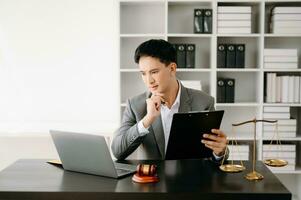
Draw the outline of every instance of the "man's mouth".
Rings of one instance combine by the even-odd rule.
[[[157,89],[158,87],[158,85],[149,87],[151,90]]]

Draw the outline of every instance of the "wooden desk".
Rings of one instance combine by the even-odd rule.
[[[257,162],[257,170],[265,176],[264,180],[257,182],[248,181],[242,177],[251,169],[248,163],[247,165],[248,170],[241,173],[230,174],[220,171],[216,165],[210,161],[196,160],[162,161],[132,161],[132,163],[154,163],[158,165],[158,174],[160,178],[160,183],[144,184],[132,183],[131,176],[118,180],[104,177],[66,171],[59,167],[46,163],[46,160],[34,160],[26,159],[19,160],[4,170],[0,172],[0,199],[70,199],[74,200],[81,199],[138,199],[179,199],[184,200],[201,199],[240,200],[291,200],[291,194],[275,176],[268,169],[263,163]]]

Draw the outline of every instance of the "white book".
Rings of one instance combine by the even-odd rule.
[[[294,103],[299,103],[300,101],[300,93],[299,95],[300,89],[300,76],[294,76]]]
[[[274,167],[266,166],[272,171],[294,171],[295,169],[295,165],[285,165],[287,166],[279,167]]]
[[[181,81],[181,82],[185,87],[194,89],[198,90],[202,90],[201,81],[195,81],[183,80],[185,81]]]
[[[249,152],[249,145],[228,145],[229,151],[232,152]]]
[[[288,138],[294,138],[296,137],[296,133],[295,131],[291,132],[278,132],[278,136],[277,138],[277,133],[275,131],[267,132],[267,131],[263,133],[263,137],[266,139],[271,140],[271,139]]]
[[[281,102],[281,98],[282,88],[281,83],[282,79],[281,81],[282,77],[281,76],[277,76],[276,79],[276,102],[279,103]]]
[[[294,80],[294,76],[289,76],[289,91],[288,96],[289,94],[288,98],[288,102],[290,103],[294,103],[294,93],[295,89],[294,87],[295,85]]]
[[[232,155],[230,152],[228,159],[229,160],[233,160],[237,161],[242,160],[249,160],[249,155],[244,155],[246,154],[242,155]]]
[[[284,21],[273,21],[271,24],[271,28],[275,26],[282,27],[300,27],[301,25],[301,19],[300,21],[286,20]]]
[[[278,7],[274,7],[272,10],[272,14],[282,14],[289,13],[287,14],[296,13],[301,13],[301,7],[284,7],[280,6]]]
[[[289,88],[288,90],[289,82],[289,76],[282,76],[281,81],[282,81],[281,86],[282,90],[282,94],[281,97],[282,103],[287,103],[288,101],[288,96]]]
[[[271,48],[268,48],[264,49],[264,56],[294,56],[298,57],[298,49],[277,49]]]
[[[296,159],[294,158],[280,158],[278,159],[283,159],[288,162],[288,165],[295,165],[296,163]],[[263,157],[263,160],[272,159],[271,157]]]
[[[272,15],[272,19],[271,17],[272,22],[274,21],[289,20],[294,20],[299,21],[301,18],[301,14],[276,14]]]
[[[277,62],[284,63],[291,63],[289,62],[297,63],[298,61],[298,57],[296,56],[264,56],[264,62],[267,63],[271,62],[272,63],[279,63]]]
[[[218,13],[217,16],[217,20],[247,20],[251,21],[251,14],[240,14],[226,13],[227,14],[220,13],[222,14]]]
[[[274,26],[272,29],[272,33],[283,34],[300,34],[301,32],[301,27],[276,27]]]
[[[284,112],[289,113],[290,111],[290,107],[288,106],[264,106],[263,111],[264,112],[268,112],[277,113],[282,112],[280,113]]]
[[[272,68],[281,69],[296,69],[298,68],[298,64],[296,63],[287,63],[273,62],[275,63],[269,62],[270,63],[265,62],[264,65],[265,69],[266,68],[274,69]]]
[[[265,112],[264,114],[263,112],[263,117],[267,119],[289,119],[290,117],[290,113],[269,113]]]
[[[218,20],[217,23],[218,27],[251,27],[251,21],[249,20],[226,20],[228,21],[222,20]]]
[[[276,75],[277,77],[276,73],[272,73],[272,96],[271,94],[272,98],[272,102],[275,103],[276,103],[276,90],[277,92],[276,85]]]
[[[295,144],[287,145],[289,144],[275,145],[264,144],[263,147],[263,151],[267,152],[270,151],[294,151],[295,153],[296,149],[296,145]]]
[[[228,27],[218,27],[218,33],[223,34],[251,34],[251,27],[230,27],[232,28]]]
[[[278,119],[277,121],[278,125],[282,125],[280,126],[284,125],[287,125],[296,126],[297,122],[296,123],[296,119]],[[267,122],[266,124],[268,124]]]
[[[272,157],[287,158],[296,158],[296,152],[293,152],[290,151],[286,152],[263,152],[263,157],[267,157],[274,158]]]
[[[282,131],[287,132],[291,132],[295,131],[293,132],[297,131],[297,127],[295,126],[285,126],[281,125],[280,127],[278,124],[278,131],[280,132],[284,132]],[[276,126],[265,126],[264,124],[263,130],[266,131],[276,131]]]
[[[250,6],[218,6],[217,12],[220,13],[251,13],[252,9],[252,7]]]

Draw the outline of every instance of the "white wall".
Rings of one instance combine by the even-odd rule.
[[[118,2],[113,0],[0,0],[0,158],[0,169],[19,158],[51,158],[57,155],[48,133],[48,129],[59,129],[111,134],[117,127],[119,123],[119,84],[118,59],[119,55],[118,46]]]

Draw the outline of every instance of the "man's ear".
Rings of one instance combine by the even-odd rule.
[[[171,71],[171,73],[172,71],[174,75],[175,75],[177,67],[177,64],[173,62],[169,64]]]

